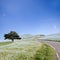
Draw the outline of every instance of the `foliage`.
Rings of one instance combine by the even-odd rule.
[[[21,39],[18,34],[14,31],[12,31],[9,33],[4,35],[5,39],[12,39],[10,40],[14,41],[14,39]]]

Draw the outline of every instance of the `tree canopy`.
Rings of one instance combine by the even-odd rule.
[[[12,31],[7,34],[4,34],[5,39],[9,39],[13,41],[15,40],[13,39],[20,39],[22,38],[18,35],[19,34],[14,31]]]

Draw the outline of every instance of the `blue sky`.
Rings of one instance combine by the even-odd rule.
[[[0,37],[4,35],[6,33],[10,32],[11,31],[15,31],[20,34],[22,35],[23,34],[47,34],[60,33],[60,0],[0,0]]]

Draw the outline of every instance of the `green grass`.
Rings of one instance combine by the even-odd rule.
[[[3,46],[0,46],[0,60],[34,60],[34,56],[36,53],[37,50],[39,50],[37,49],[41,47],[41,43],[40,43],[36,41],[24,40],[20,40],[22,41],[12,43],[12,44],[7,45]]]
[[[43,59],[47,60],[45,59],[50,60],[56,60],[55,57],[55,53],[53,49],[49,46],[45,44],[35,41],[29,40],[20,40],[19,42],[15,42],[11,44],[5,45],[0,46],[0,60],[45,60]],[[47,54],[46,55],[46,53],[47,53]]]
[[[0,42],[0,46],[5,45],[11,44],[13,42]]]
[[[36,60],[57,60],[55,51],[49,46],[45,44],[43,44],[41,48],[37,50],[39,51],[36,52],[35,59]]]

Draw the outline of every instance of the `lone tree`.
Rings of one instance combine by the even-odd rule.
[[[11,33],[5,34],[4,35],[5,39],[9,39],[13,41],[11,42],[14,42],[14,39],[21,39],[21,37],[19,37],[19,35],[14,31],[9,32]]]

